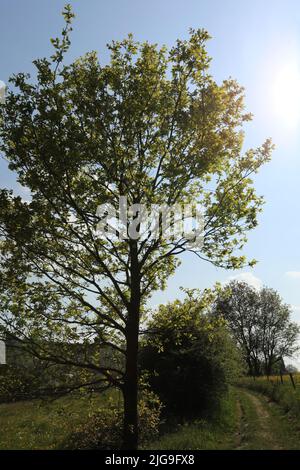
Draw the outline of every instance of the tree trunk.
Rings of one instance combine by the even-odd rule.
[[[268,376],[272,375],[273,369],[272,371],[273,367],[273,363],[272,359],[268,359],[267,363],[266,364],[266,375]]]
[[[136,325],[132,325],[127,332],[127,345],[126,362],[123,392],[124,404],[124,417],[123,430],[124,434],[123,439],[123,448],[127,450],[135,450],[138,446],[138,412],[137,408],[138,404],[138,369],[137,365],[138,347],[138,321]]]
[[[138,347],[139,331],[140,309],[141,296],[140,295],[140,276],[137,251],[137,246],[136,241],[130,241],[130,254],[131,264],[130,268],[131,274],[131,296],[126,327],[126,361],[123,391],[124,403],[124,425],[123,448],[127,450],[135,450],[138,446]]]
[[[254,373],[256,376],[260,376],[261,375],[260,364],[258,360],[256,359],[258,358],[255,358],[254,363]]]
[[[250,356],[247,356],[246,361],[247,362],[249,375],[252,376],[254,375],[253,370],[253,368],[251,358]]]

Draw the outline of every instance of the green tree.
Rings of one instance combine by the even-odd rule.
[[[275,290],[265,287],[259,291],[243,282],[232,281],[220,293],[213,307],[214,312],[226,320],[231,331],[244,355],[251,375],[265,373],[270,376],[275,366],[280,363],[284,357],[290,357],[298,350],[297,341],[299,334],[299,326],[291,320],[291,308],[283,302],[280,296]]]
[[[258,316],[258,324],[259,342],[264,366],[264,370],[267,375],[271,375],[276,365],[281,362],[283,357],[292,357],[299,348],[298,344],[298,340],[300,328],[296,323],[291,321],[291,309],[289,305],[285,304],[278,293],[273,289],[265,287],[259,292],[260,306]]]
[[[218,406],[229,385],[242,372],[242,363],[240,354],[226,327],[226,323],[223,319],[210,315],[208,309],[212,298],[216,293],[212,291],[205,291],[196,294],[189,292],[186,298],[182,301],[177,300],[161,306],[153,314],[146,326],[145,335],[141,344],[139,356],[139,363],[142,371],[147,371],[149,383],[153,391],[158,394],[164,406],[164,411],[180,418],[203,416],[218,410]]]
[[[258,375],[260,372],[260,367],[261,353],[258,334],[259,298],[258,292],[251,286],[245,282],[231,281],[220,293],[213,307],[213,311],[219,316],[224,317],[237,343],[243,354],[248,367],[250,375]]]
[[[121,388],[124,399],[124,447],[137,447],[137,362],[140,319],[152,291],[163,288],[179,262],[177,255],[190,248],[187,239],[166,240],[161,232],[157,238],[115,240],[110,235],[100,238],[94,234],[98,221],[97,206],[107,203],[118,206],[120,195],[127,195],[129,205],[136,203],[166,205],[199,201],[204,207],[204,243],[201,249],[191,249],[198,257],[227,268],[240,268],[248,261],[237,252],[246,242],[245,233],[257,225],[256,217],[263,200],[255,194],[251,177],[270,157],[271,145],[269,140],[260,148],[242,153],[243,134],[241,125],[252,117],[244,112],[243,89],[231,78],[218,85],[209,74],[209,58],[205,49],[208,33],[203,30],[191,30],[189,40],[179,40],[171,50],[151,44],[135,42],[132,37],[108,45],[111,56],[109,63],[102,65],[94,51],[67,65],[64,57],[70,45],[69,36],[73,14],[68,5],[63,12],[66,23],[61,39],[53,39],[54,53],[50,59],[34,60],[37,72],[34,80],[22,72],[9,79],[14,88],[7,90],[5,103],[0,108],[1,149],[10,169],[16,173],[20,184],[31,190],[31,201],[27,203],[4,188],[0,194],[1,264],[1,319],[4,330],[26,343],[29,351],[42,359],[87,369],[97,374],[99,381]],[[123,357],[124,367],[100,367],[101,344],[111,348]],[[65,344],[71,342],[89,346],[91,340],[100,348],[92,355],[73,355]]]

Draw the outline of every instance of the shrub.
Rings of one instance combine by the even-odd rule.
[[[85,423],[79,425],[77,429],[70,434],[66,442],[62,447],[66,449],[95,449],[108,450],[117,449],[120,447],[122,440],[122,414],[119,409],[114,408],[112,409],[103,408],[97,412],[92,414]]]
[[[203,313],[203,304],[198,300],[189,298],[182,302],[178,301],[160,306],[149,323],[147,330],[149,332],[144,341],[140,353],[140,369],[148,371],[150,388],[158,395],[164,406],[164,412],[180,418],[203,417],[217,411],[221,400],[229,384],[239,369],[239,356],[222,319],[217,319]]]
[[[79,384],[90,383],[95,376],[88,371],[80,370],[66,366],[55,365],[33,359],[30,361],[25,361],[19,365],[4,365],[0,366],[0,403],[7,402],[13,402],[23,400],[29,400],[38,398],[58,396],[66,391],[66,393],[73,388],[79,388]]]
[[[35,391],[37,387],[37,377],[31,373],[23,369],[9,366],[2,366],[0,374],[0,403],[9,402],[14,402],[20,400],[30,399],[35,397]]]
[[[85,423],[81,424],[75,431],[70,434],[67,440],[62,447],[66,449],[78,449],[83,450],[88,449],[109,450],[120,449],[122,444],[123,412],[111,402],[111,406],[99,409],[97,412],[92,414]],[[158,436],[161,410],[161,403],[154,393],[149,391],[144,391],[139,401],[138,409],[139,415],[139,428],[140,444],[144,444]]]

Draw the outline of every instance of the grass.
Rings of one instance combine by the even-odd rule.
[[[241,433],[240,448],[248,450],[259,449],[261,445],[261,438],[257,431],[258,427],[258,423],[256,410],[253,404],[249,398],[246,394],[241,392],[239,395],[242,416],[241,417],[241,427],[240,431]]]
[[[38,400],[19,402],[0,405],[0,449],[54,449],[59,448],[70,432],[75,429],[77,425],[86,420],[90,413],[94,412],[102,407],[108,406],[110,400],[117,399],[117,396],[113,397],[111,392],[89,397],[78,395],[70,395],[54,401],[44,401]]]
[[[295,391],[287,381],[282,385],[275,380],[269,381],[265,378],[260,378],[256,380],[244,378],[241,382],[242,388],[231,388],[221,404],[219,411],[212,420],[199,420],[179,426],[174,426],[174,431],[165,433],[158,439],[149,443],[146,448],[158,450],[179,450],[264,449],[299,449],[300,435],[299,419],[300,415],[300,401],[299,386]],[[75,430],[77,426],[85,421],[92,412],[111,406],[112,400],[115,404],[118,400],[118,393],[109,391],[105,394],[95,396],[72,395],[53,401],[34,400],[0,405],[0,449],[57,449],[62,448],[70,433]],[[262,394],[280,405],[270,403]],[[261,416],[262,411],[267,411],[267,419]]]
[[[147,446],[147,449],[164,450],[194,450],[201,449],[205,450],[218,449],[229,449],[235,447],[238,428],[238,412],[236,398],[236,390],[230,389],[229,393],[223,400],[220,411],[216,417],[210,421],[200,420],[192,423],[179,426],[174,432],[168,433],[162,436],[158,440],[154,441]]]
[[[256,382],[249,394],[245,388],[231,388],[230,392],[227,397],[223,400],[220,414],[211,421],[196,421],[190,424],[182,425],[172,432],[163,435],[157,440],[150,443],[147,447],[148,449],[163,450],[221,450],[225,449],[248,450],[277,449],[299,449],[300,435],[299,418],[295,419],[281,407],[271,403],[260,393],[265,382],[261,380]],[[298,395],[287,383],[280,389],[286,394]],[[269,388],[275,386],[268,384]],[[257,391],[252,390],[257,386]]]
[[[244,388],[248,389],[258,396],[264,395],[270,401],[268,409],[270,413],[272,433],[276,438],[280,448],[291,449],[300,449],[300,427],[299,423],[300,415],[300,374],[293,374],[294,380],[296,385],[296,389],[294,389],[290,380],[289,376],[283,376],[283,382],[282,384],[279,376],[271,376],[268,378],[264,376],[255,378],[244,378],[240,381],[239,385]]]
[[[245,391],[241,390],[239,394],[239,399],[241,404],[242,410],[241,441],[240,449],[247,450],[286,449],[284,450],[299,449],[299,443],[300,431],[298,422],[291,419],[285,414],[281,408],[274,403],[270,402],[259,393],[251,391],[251,396]],[[264,410],[264,415],[259,415],[257,407],[251,398],[255,397],[256,401],[260,403],[261,409]]]
[[[296,385],[296,389],[293,388],[288,376],[284,376],[284,380],[283,385],[278,376],[273,376],[268,379],[267,377],[259,377],[254,380],[251,378],[244,378],[240,380],[239,385],[260,393],[268,397],[273,401],[280,405],[286,413],[289,413],[296,418],[300,418],[300,379],[299,375],[294,377]]]
[[[111,392],[91,397],[76,395],[67,396],[54,401],[43,401],[39,400],[27,401],[5,404],[0,404],[0,449],[57,449],[61,448],[69,433],[75,429],[77,425],[85,421],[88,415],[103,407],[110,406],[110,400],[118,400],[116,392],[114,397]],[[163,435],[160,439],[150,444],[147,448],[158,449],[224,449],[233,447],[237,428],[237,412],[235,391],[231,390],[227,397],[223,401],[220,411],[216,417],[210,422],[202,420],[186,425],[179,426],[174,432]]]

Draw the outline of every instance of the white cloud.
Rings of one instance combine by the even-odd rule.
[[[4,103],[5,99],[5,91],[6,87],[4,82],[1,79],[0,81],[0,103]]]
[[[243,272],[245,273],[240,273],[236,275],[231,276],[224,282],[227,283],[234,280],[235,281],[239,281],[248,283],[250,285],[258,290],[262,288],[263,284],[262,280],[259,278],[255,276],[250,272]]]
[[[298,305],[291,305],[292,315],[292,320],[297,322],[299,325],[300,327],[300,306]]]
[[[300,271],[289,271],[285,273],[285,276],[291,279],[294,279],[299,280],[300,278]]]
[[[15,193],[16,194],[20,196],[23,202],[31,202],[32,196],[31,198],[31,193],[30,188],[23,186],[19,183],[18,183],[16,188]]]

